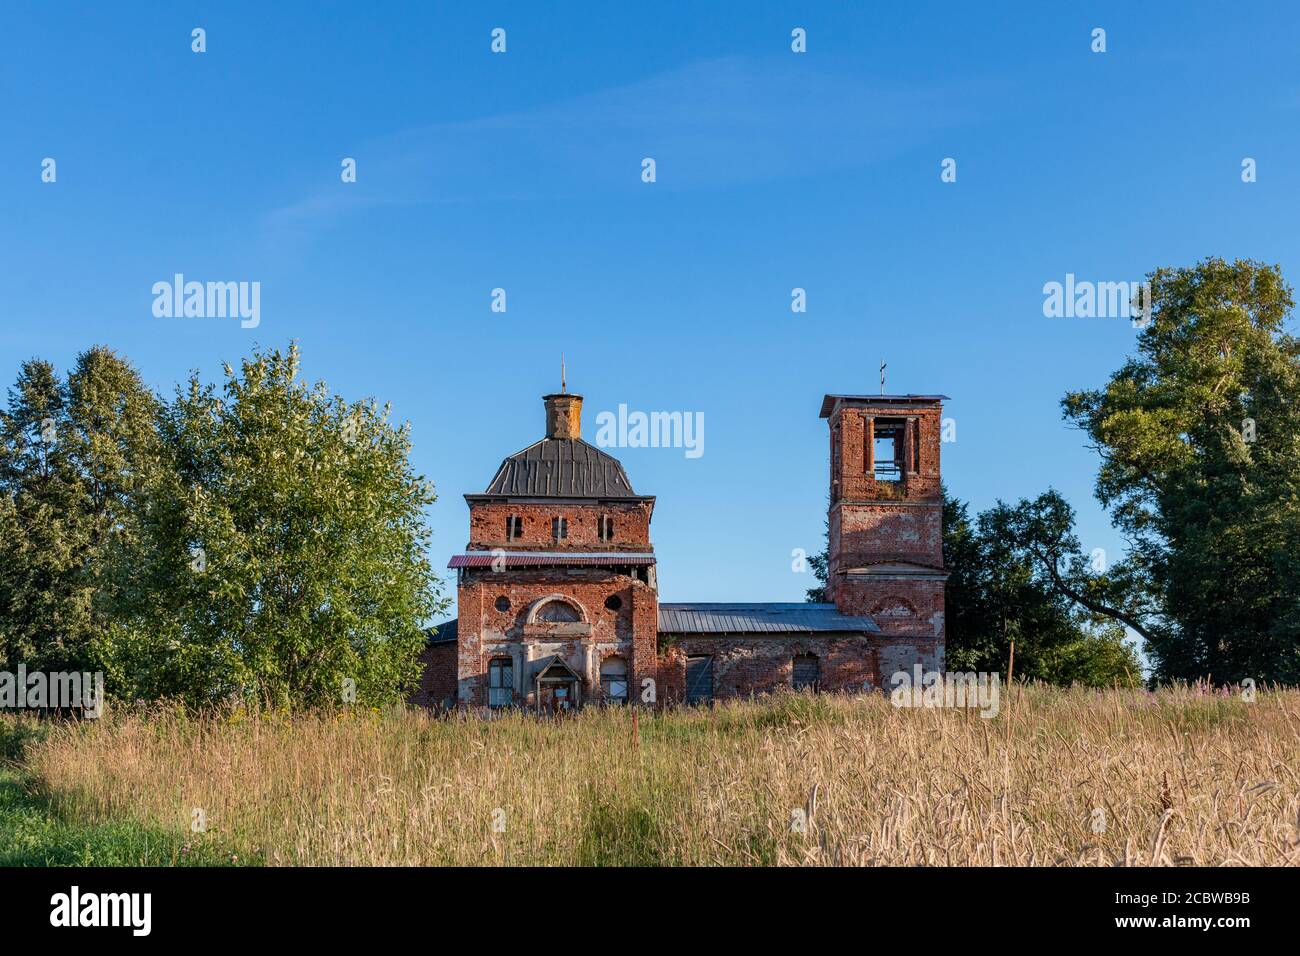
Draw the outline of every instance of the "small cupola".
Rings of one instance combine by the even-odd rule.
[[[583,400],[582,396],[565,392],[542,396],[546,411],[546,439],[579,439],[581,435],[581,412]]]

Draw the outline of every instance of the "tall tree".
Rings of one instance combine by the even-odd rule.
[[[157,445],[156,424],[157,401],[130,364],[105,347],[94,347],[82,353],[66,379],[60,380],[51,364],[34,358],[23,365],[0,418],[0,532],[5,544],[0,553],[0,662],[9,670],[22,663],[32,670],[82,670],[93,666],[93,643],[106,628],[111,600],[110,584],[104,573],[113,551],[129,541],[134,531],[129,500]]]
[[[1032,509],[1030,501],[1011,506],[1001,502],[970,520],[967,506],[944,494],[944,562],[949,571],[947,598],[948,668],[955,670],[1000,671],[1006,667],[1014,641],[1016,674],[1056,684],[1078,683],[1089,686],[1136,685],[1141,680],[1141,667],[1133,646],[1127,641],[1124,628],[1105,615],[1089,610],[1062,592],[1021,537],[1012,532]],[[1067,541],[1073,541],[1073,512],[1066,512],[1062,532]]]
[[[1016,671],[1058,683],[1080,683],[1092,686],[1136,685],[1141,679],[1141,665],[1120,618],[1137,613],[1127,602],[1127,591],[1114,597],[1116,578],[1081,550],[1075,530],[1075,512],[1057,492],[1050,490],[1033,500],[1022,499],[1014,506],[1000,501],[979,516],[965,557],[958,557],[955,589],[958,594],[958,657],[969,670],[1009,655],[1011,637],[1016,641]],[[961,556],[964,549],[956,544],[954,551]]]
[[[1271,679],[1294,684],[1300,677],[1300,344],[1285,328],[1294,302],[1277,266],[1210,258],[1190,268],[1158,270],[1150,275],[1153,315],[1138,339],[1138,351],[1102,389],[1069,393],[1063,401],[1064,414],[1087,434],[1102,458],[1095,491],[1131,544],[1130,556],[1109,576],[1110,604],[1122,593],[1130,608],[1129,623],[1143,630],[1157,678]]]
[[[429,537],[423,509],[435,500],[431,486],[410,470],[408,429],[393,427],[373,401],[348,404],[322,384],[299,381],[299,350],[257,352],[236,371],[227,366],[221,391],[192,377],[165,410],[161,431],[166,455],[149,476],[138,514],[143,534],[132,560],[121,563],[120,620],[107,637],[104,658],[112,662],[109,685],[119,693],[145,697],[174,696],[199,704],[233,695],[292,706],[337,703],[353,690],[359,703],[394,701],[418,677],[423,623],[445,604],[425,552]]]

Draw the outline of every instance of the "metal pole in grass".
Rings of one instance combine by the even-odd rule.
[[[639,737],[638,714],[639,708],[633,705],[632,710],[632,743],[634,747],[639,747]]]
[[[1007,684],[1008,702],[1008,726],[1007,735],[1008,747],[1010,742],[1010,733],[1012,710],[1011,705],[1011,694],[1013,686],[1014,674],[1014,655],[1015,643],[1013,639],[1010,644],[1010,651]]]
[[[1009,816],[1010,776],[1010,755],[1013,712],[1011,697],[1014,677],[1014,653],[1015,643],[1013,639],[1010,644],[1010,650],[1008,672],[1007,705],[1007,725],[1004,756],[1004,785],[1002,802],[1011,848],[1011,862],[1015,862],[1015,832]]]

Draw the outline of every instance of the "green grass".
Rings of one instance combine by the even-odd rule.
[[[673,854],[671,839],[665,834],[650,808],[636,803],[624,802],[597,793],[594,787],[588,786],[583,803],[586,823],[574,862],[581,866],[670,866],[678,863]]]
[[[42,736],[41,726],[29,722],[0,723],[0,866],[230,866],[234,855],[213,841],[178,832],[168,832],[125,821],[90,822],[70,819],[61,814],[21,761],[27,743]],[[238,859],[238,864],[257,864],[259,860]]]
[[[715,711],[706,708],[674,711],[672,716],[644,719],[640,728],[641,735],[648,742],[678,744],[707,741],[715,735],[731,738],[746,738],[756,733],[802,727],[816,724],[840,726],[844,721],[843,713],[827,697],[804,693],[782,695],[765,698],[761,707],[722,707]]]

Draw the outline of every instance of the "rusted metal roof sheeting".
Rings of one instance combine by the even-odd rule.
[[[741,604],[729,603],[660,603],[658,632],[668,634],[742,634],[765,633],[850,632],[880,633],[878,625],[868,616],[841,615],[833,604],[779,603]]]
[[[488,551],[480,551],[452,556],[448,568],[493,567],[495,561],[503,561],[502,567],[557,566],[644,566],[656,564],[655,555],[648,553],[627,553],[611,552],[589,553],[537,552],[514,552],[504,553]]]

